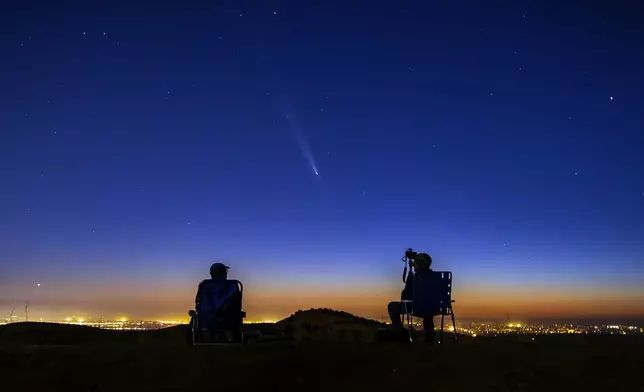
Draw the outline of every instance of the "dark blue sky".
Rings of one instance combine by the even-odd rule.
[[[258,314],[281,315],[305,304],[281,305],[261,298],[267,292],[293,296],[312,287],[311,299],[322,304],[333,290],[344,308],[376,317],[382,305],[379,296],[396,296],[403,249],[411,246],[432,254],[436,268],[455,271],[468,314],[485,314],[487,297],[492,312],[519,312],[520,301],[498,309],[498,296],[512,294],[529,302],[535,295],[573,297],[581,301],[559,311],[595,315],[600,296],[624,307],[612,312],[632,315],[644,309],[644,13],[638,2],[469,2],[465,1],[373,2],[177,2],[173,3],[13,2],[2,6],[0,46],[0,309],[38,295],[43,309],[95,307],[104,312],[148,315],[144,299],[161,282],[174,299],[159,300],[152,306],[157,314],[182,314],[190,304],[195,283],[215,258],[233,264],[233,274],[257,287],[248,303]],[[116,292],[127,293],[129,308],[113,299]],[[96,302],[81,303],[89,289]],[[42,293],[32,293],[35,282],[43,282]]]

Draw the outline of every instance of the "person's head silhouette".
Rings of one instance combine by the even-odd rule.
[[[413,263],[415,271],[418,272],[424,272],[429,271],[432,263],[432,259],[431,258],[428,254],[424,253],[418,253],[414,258],[414,263]]]
[[[229,267],[221,263],[215,263],[211,265],[210,270],[210,274],[212,279],[227,279],[227,275],[229,268]]]

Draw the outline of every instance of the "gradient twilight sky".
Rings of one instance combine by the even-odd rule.
[[[331,307],[371,317],[384,316],[386,303],[399,297],[402,253],[407,246],[431,254],[435,269],[454,271],[458,317],[644,317],[644,10],[639,2],[445,1],[380,1],[46,2],[8,1],[0,12],[0,319],[29,300],[32,317],[187,317],[198,281],[207,276],[209,264],[218,259],[232,266],[230,275],[246,284],[245,307],[251,319],[281,318],[300,308]]]

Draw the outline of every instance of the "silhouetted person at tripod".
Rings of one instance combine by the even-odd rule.
[[[401,315],[412,314],[423,319],[423,327],[425,331],[425,338],[426,342],[433,342],[436,335],[433,319],[434,315],[439,314],[439,310],[432,311],[427,314],[420,315],[413,312],[413,302],[408,302],[406,310],[401,301],[389,302],[388,311],[392,324],[392,328],[402,330],[403,326],[401,319]],[[405,301],[412,301],[414,296],[414,286],[417,278],[420,277],[423,282],[431,282],[431,279],[422,279],[430,277],[433,272],[431,268],[432,259],[427,253],[416,253],[411,264],[413,268],[410,269],[405,281],[405,286],[401,294],[401,300]]]

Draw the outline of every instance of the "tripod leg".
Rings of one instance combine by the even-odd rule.
[[[412,330],[411,323],[411,318],[410,309],[408,309],[408,303],[406,302],[404,302],[404,309],[405,315],[402,317],[406,318],[407,324],[407,328],[410,342],[411,340],[412,342],[412,335],[411,328]]]

